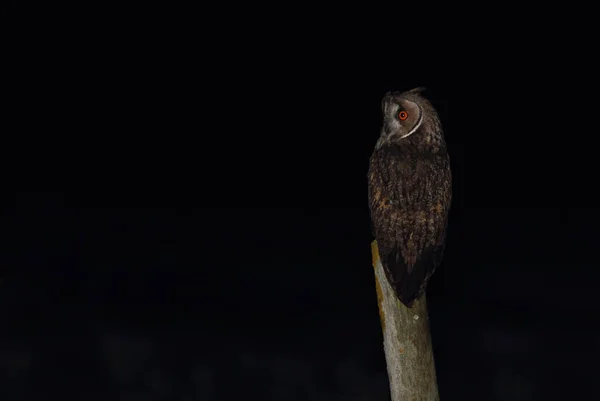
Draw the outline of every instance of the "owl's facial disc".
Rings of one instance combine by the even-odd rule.
[[[382,108],[384,121],[383,126],[382,135],[386,137],[387,141],[398,140],[406,138],[416,132],[422,124],[422,110],[418,104],[404,98],[393,97],[387,94],[382,101]]]
[[[417,103],[407,100],[403,100],[399,102],[400,104],[397,117],[400,122],[403,126],[403,132],[400,138],[402,139],[407,137],[413,134],[418,130],[422,123],[422,111],[420,107]]]

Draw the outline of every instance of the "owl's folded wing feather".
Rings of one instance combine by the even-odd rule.
[[[409,307],[420,294],[443,257],[449,200],[444,199],[449,196],[449,192],[425,190],[438,184],[435,180],[446,180],[445,176],[420,178],[420,183],[416,187],[411,179],[419,178],[409,174],[405,178],[398,176],[384,179],[383,174],[395,174],[389,167],[390,161],[373,156],[369,173],[369,202],[374,235],[378,243],[379,251],[383,267],[389,282],[401,301]],[[416,193],[415,188],[423,189],[424,193]],[[388,163],[387,170],[382,170],[384,162]],[[432,182],[423,182],[424,179]]]

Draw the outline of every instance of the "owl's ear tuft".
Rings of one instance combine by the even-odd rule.
[[[387,99],[388,99],[392,92],[390,91],[389,91],[382,97],[381,102],[381,109],[383,113],[386,113],[387,111],[388,104]]]
[[[407,93],[410,93],[419,94],[425,91],[426,89],[426,87],[420,86],[422,87],[417,87],[413,89],[407,91]]]

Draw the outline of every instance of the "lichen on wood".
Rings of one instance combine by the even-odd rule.
[[[383,332],[384,348],[392,401],[439,401],[435,368],[425,294],[415,300],[411,308],[407,307],[399,301],[387,280],[379,256],[377,242],[373,241],[371,245],[381,326]]]

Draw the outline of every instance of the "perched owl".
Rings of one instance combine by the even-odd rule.
[[[450,163],[440,122],[436,110],[422,94],[423,88],[417,88],[409,91],[388,93],[382,99],[383,122],[380,135],[370,160],[368,176],[369,202],[373,233],[378,244],[380,258],[388,280],[401,302],[409,307],[424,292],[429,279],[441,261],[443,255],[448,217],[452,194]]]

